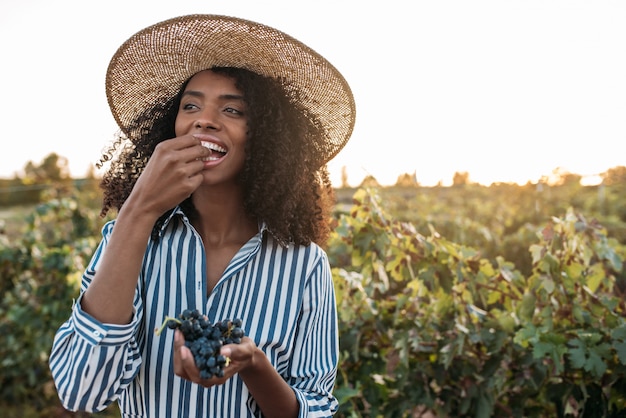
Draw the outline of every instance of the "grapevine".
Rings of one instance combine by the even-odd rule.
[[[242,328],[242,319],[225,319],[212,324],[205,315],[201,314],[197,309],[185,309],[177,318],[166,316],[160,328],[155,331],[157,335],[161,334],[165,328],[174,329],[180,329],[185,339],[185,345],[191,350],[196,366],[199,370],[201,379],[207,379],[224,376],[224,369],[229,363],[230,359],[220,353],[221,347],[226,344],[239,344],[245,333]]]

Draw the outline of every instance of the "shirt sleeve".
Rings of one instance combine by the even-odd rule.
[[[300,404],[300,417],[330,417],[335,413],[338,407],[338,402],[332,393],[337,373],[338,355],[338,329],[335,296],[331,270],[326,254],[319,248],[321,255],[310,276],[305,291],[301,316],[295,343],[294,352],[301,354],[296,356],[290,368],[290,376],[288,381],[294,390]]]
[[[113,226],[110,222],[103,229],[103,238],[92,258],[82,278],[80,296],[74,304],[70,317],[57,331],[50,354],[49,365],[62,405],[70,411],[79,411],[96,412],[104,410],[110,404],[114,402],[135,377],[141,365],[141,357],[135,337],[142,310],[140,301],[136,293],[132,320],[129,324],[121,325],[101,323],[81,309],[81,298],[93,278],[99,261],[105,248]]]

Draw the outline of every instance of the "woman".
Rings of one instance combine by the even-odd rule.
[[[112,59],[107,72],[107,96],[113,114],[122,131],[118,144],[102,158],[111,162],[102,182],[104,192],[103,215],[113,208],[118,211],[116,219],[104,225],[102,240],[83,276],[81,291],[69,319],[58,329],[49,364],[63,405],[70,410],[99,411],[117,399],[123,417],[292,416],[331,416],[338,406],[332,392],[336,374],[338,342],[334,293],[329,263],[322,247],[327,234],[333,193],[325,164],[347,143],[354,124],[354,98],[340,73],[321,56],[288,35],[257,23],[225,16],[193,15],[167,20],[140,31],[123,44]],[[203,379],[180,330],[154,334],[166,317],[175,317],[185,310],[198,310],[212,323],[240,317],[246,335],[239,344],[222,345],[220,353],[229,359],[222,376]]]

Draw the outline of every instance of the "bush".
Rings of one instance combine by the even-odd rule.
[[[516,225],[510,234],[489,242],[502,244],[500,255],[487,259],[483,250],[451,241],[430,225],[420,224],[421,234],[413,223],[392,218],[375,193],[358,189],[344,212],[339,212],[328,249],[336,285],[341,355],[335,394],[341,403],[337,417],[409,417],[433,415],[440,417],[626,417],[626,309],[623,292],[615,283],[624,279],[625,246],[608,235],[604,226],[571,209],[537,227],[527,227],[521,235]],[[61,408],[46,364],[56,329],[68,317],[72,298],[77,296],[80,276],[99,239],[103,221],[81,196],[55,196],[26,216],[25,231],[13,240],[0,234],[0,331],[7,341],[0,346],[0,406],[7,417],[43,416],[48,417],[90,416],[86,414],[71,414]],[[502,254],[514,254],[516,249],[528,252],[523,256],[525,273]],[[95,416],[119,416],[115,407]],[[454,214],[455,207],[438,206],[438,210]],[[475,218],[477,225],[484,223],[478,214],[463,219]],[[534,243],[524,246],[532,236]]]
[[[27,215],[24,233],[10,244],[8,240],[0,241],[0,288],[3,292],[0,302],[0,333],[6,340],[0,347],[0,402],[6,414],[11,414],[10,405],[28,405],[20,410],[22,415],[32,408],[43,416],[71,416],[60,407],[48,366],[48,358],[55,332],[70,314],[72,298],[78,295],[81,275],[95,247],[102,220],[97,217],[97,213],[78,204],[75,199],[64,197],[37,206],[33,212]]]
[[[410,417],[429,412],[439,417],[489,417],[493,416],[534,417],[557,416],[589,417],[624,416],[626,408],[626,311],[623,300],[614,293],[615,275],[623,269],[618,243],[608,238],[603,227],[571,211],[549,223],[532,247],[533,273],[527,279],[509,262],[498,256],[494,262],[481,258],[477,250],[448,241],[433,230],[428,238],[418,234],[410,223],[395,221],[385,212],[375,194],[360,190],[354,196],[355,203],[350,211],[339,218],[330,247],[337,293],[340,328],[341,361],[336,391],[341,404],[338,417]]]

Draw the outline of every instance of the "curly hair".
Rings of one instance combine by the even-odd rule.
[[[248,107],[248,134],[244,167],[239,178],[244,191],[244,209],[251,218],[263,221],[274,238],[284,245],[291,243],[307,245],[313,242],[324,245],[328,237],[330,227],[329,223],[335,197],[326,166],[316,145],[325,134],[319,122],[298,104],[296,92],[286,90],[281,82],[241,68],[212,68],[213,71],[233,78],[238,89],[242,91]],[[101,184],[104,195],[101,216],[105,216],[111,209],[121,209],[158,143],[175,137],[174,126],[182,94],[189,80],[180,87],[178,95],[143,112],[126,131],[126,135],[119,133],[115,142],[101,155],[100,164],[111,162],[102,179]],[[181,207],[192,220],[197,214],[190,198],[181,203]]]

